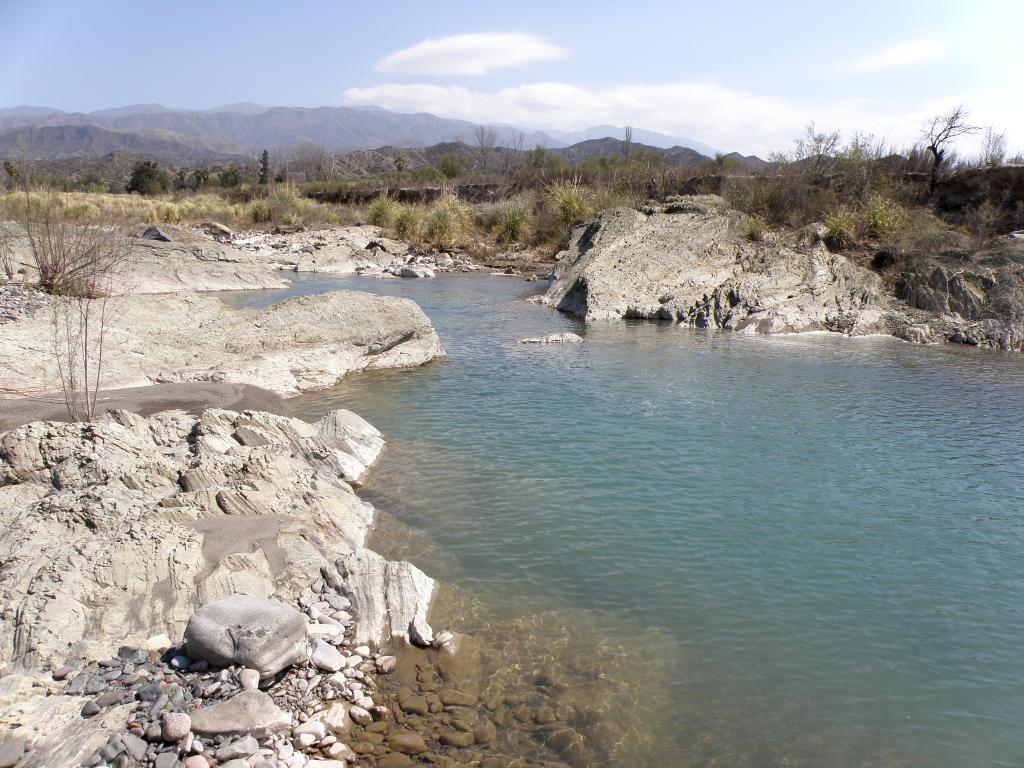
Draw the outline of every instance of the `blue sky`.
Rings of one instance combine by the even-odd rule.
[[[838,2],[514,2],[259,2],[0,0],[0,27],[6,31],[0,54],[0,106],[31,104],[80,111],[153,101],[172,107],[206,108],[238,101],[297,106],[374,104],[402,111],[427,111],[483,122],[576,130],[596,123],[632,124],[748,153],[786,147],[811,119],[821,127],[868,131],[897,143],[914,139],[927,115],[964,101],[976,122],[1007,131],[1012,148],[1024,149],[1024,100],[1021,96],[1020,28],[1024,27],[1024,0]]]

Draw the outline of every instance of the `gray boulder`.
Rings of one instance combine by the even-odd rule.
[[[269,677],[303,658],[306,626],[305,618],[295,609],[278,602],[244,595],[238,595],[207,604],[198,610],[189,621],[185,631],[185,640],[188,653],[192,659],[202,659],[218,666],[239,665],[258,671],[263,678]]]
[[[146,228],[142,234],[143,239],[165,242],[174,242],[173,238],[157,225],[152,225]]]
[[[233,736],[250,735],[257,739],[264,739],[274,734],[289,730],[291,726],[291,716],[279,708],[268,694],[257,690],[241,691],[230,699],[195,710],[191,713],[192,721],[192,731],[201,736]]]

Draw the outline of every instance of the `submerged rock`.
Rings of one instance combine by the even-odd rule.
[[[543,344],[579,343],[583,341],[582,337],[574,333],[567,332],[549,334],[542,337],[531,337],[522,339],[519,343],[530,344]]]

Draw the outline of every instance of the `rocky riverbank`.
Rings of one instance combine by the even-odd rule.
[[[373,671],[388,672],[394,661],[371,648],[406,642],[446,647],[455,640],[449,632],[435,636],[426,621],[434,583],[409,563],[388,561],[363,546],[374,512],[351,488],[384,446],[380,434],[355,414],[335,410],[315,425],[265,413],[209,410],[197,418],[170,411],[147,418],[121,411],[109,412],[92,424],[35,422],[0,435],[0,551],[4,552],[0,589],[4,632],[0,636],[0,660],[8,673],[0,677],[0,721],[12,735],[3,744],[4,765],[187,765],[189,755],[216,755],[219,762],[256,756],[242,753],[258,739],[271,765],[306,766],[312,749],[315,759],[345,758],[336,736],[351,721],[387,720],[370,699]],[[194,739],[168,738],[168,712],[189,713]],[[332,729],[333,741],[317,726],[302,726],[310,719]],[[344,699],[344,710],[331,712],[326,702]],[[69,701],[58,693],[89,697]]]
[[[688,196],[638,210],[618,209],[604,212],[575,229],[568,248],[559,255],[551,286],[540,302],[587,319],[636,318],[755,333],[790,333],[829,331],[850,335],[887,334],[913,342],[950,341],[1018,351],[1024,343],[1024,240],[1004,236],[957,265],[940,256],[896,273],[890,260],[877,259],[867,267],[825,247],[823,226],[811,226],[792,234],[774,234],[755,242],[746,235],[745,218],[716,196]]]

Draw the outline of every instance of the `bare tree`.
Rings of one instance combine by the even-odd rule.
[[[331,156],[322,146],[312,143],[305,143],[294,146],[287,154],[285,165],[290,176],[300,176],[302,181],[322,181],[330,179],[334,168]]]
[[[1005,161],[1007,150],[1007,142],[1005,133],[996,133],[994,127],[990,125],[985,129],[979,161],[979,165],[986,167],[1000,167]]]
[[[960,137],[976,133],[980,128],[969,123],[969,113],[962,103],[948,112],[934,117],[922,132],[922,141],[932,160],[929,181],[929,196],[933,196],[940,174],[948,155],[950,144]]]
[[[631,124],[626,124],[623,129],[623,146],[624,154],[627,158],[630,154],[633,140],[633,128]]]
[[[497,133],[495,128],[491,126],[478,125],[474,127],[473,136],[474,141],[480,153],[482,166],[485,170],[489,167],[489,162],[495,148],[497,141]]]

